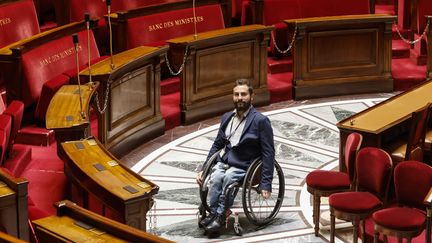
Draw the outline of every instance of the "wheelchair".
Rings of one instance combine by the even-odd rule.
[[[236,196],[241,188],[241,195],[243,211],[248,220],[254,225],[261,227],[271,222],[280,210],[284,198],[285,186],[284,174],[281,167],[275,160],[274,165],[274,171],[272,185],[272,193],[270,198],[266,199],[263,198],[259,189],[259,185],[261,180],[261,172],[262,162],[261,158],[257,158],[252,162],[245,175],[242,181],[236,182],[229,185],[225,188],[223,192],[225,195],[225,205],[227,205],[229,199]],[[200,191],[201,205],[199,206],[198,225],[200,220],[206,217],[207,213],[211,211],[207,197],[209,189],[208,186],[211,172],[213,167],[217,162],[218,151],[210,157],[203,170],[203,183],[200,187]],[[234,217],[234,222],[233,227],[236,235],[241,236],[243,233],[243,229],[240,224],[238,218],[238,213],[232,213],[230,209],[225,212],[226,218],[226,223],[225,227],[227,228],[228,217]]]

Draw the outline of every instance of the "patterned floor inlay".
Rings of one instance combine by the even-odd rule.
[[[233,210],[240,213],[240,222],[244,230],[243,237],[236,236],[232,227],[232,220],[229,224],[229,228],[224,230],[219,238],[209,240],[198,227],[196,214],[199,203],[198,187],[195,181],[196,167],[204,161],[217,131],[218,125],[212,126],[187,135],[161,147],[134,165],[132,169],[159,185],[160,190],[156,197],[156,206],[148,220],[149,226],[158,235],[177,242],[207,242],[212,241],[235,242],[327,242],[329,238],[328,211],[327,199],[323,198],[321,204],[321,226],[320,237],[315,237],[313,232],[311,198],[305,187],[305,177],[311,171],[318,168],[330,170],[338,168],[339,132],[335,123],[384,100],[383,97],[373,99],[349,100],[291,107],[272,111],[264,113],[270,118],[274,130],[276,157],[282,168],[285,176],[285,196],[281,210],[272,223],[262,228],[251,225],[243,214],[240,197],[237,196]],[[336,242],[345,242],[350,241],[350,224],[342,221],[337,221],[338,232]]]

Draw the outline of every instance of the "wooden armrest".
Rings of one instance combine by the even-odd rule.
[[[357,22],[362,21],[396,21],[397,17],[397,16],[390,15],[384,14],[365,14],[361,15],[345,15],[337,16],[315,17],[308,18],[290,19],[282,21],[289,25],[294,23],[298,24],[320,22],[330,22],[353,21]]]
[[[13,236],[6,233],[0,231],[0,241],[2,242],[6,242],[21,243],[25,243],[26,241],[19,239]]]

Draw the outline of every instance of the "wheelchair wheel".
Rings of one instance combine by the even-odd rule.
[[[202,176],[203,178],[203,185],[200,185],[200,191],[199,193],[203,209],[208,212],[211,212],[208,201],[208,197],[207,197],[209,189],[208,188],[208,184],[209,176],[213,167],[216,162],[217,157],[220,152],[221,151],[218,151],[212,155],[207,162],[204,167]]]
[[[250,222],[258,226],[262,226],[269,223],[276,216],[279,211],[283,201],[285,189],[285,183],[283,171],[279,164],[275,160],[274,167],[275,165],[272,186],[272,193],[270,198],[266,199],[263,198],[260,193],[259,186],[261,175],[262,160],[257,160],[252,163],[245,176],[243,183],[242,199],[244,212]]]

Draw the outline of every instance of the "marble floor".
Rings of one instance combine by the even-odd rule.
[[[335,124],[341,120],[378,103],[395,94],[373,94],[312,100],[283,102],[258,109],[269,117],[273,126],[276,155],[276,159],[283,169],[285,180],[285,193],[282,207],[274,221],[265,227],[259,228],[249,223],[243,212],[240,196],[236,198],[233,211],[240,213],[240,223],[244,230],[243,237],[236,236],[231,221],[219,238],[209,240],[197,226],[197,209],[200,202],[197,185],[195,181],[196,167],[204,161],[218,129],[219,116],[193,125],[180,127],[168,131],[162,136],[141,146],[122,158],[133,170],[159,185],[159,193],[155,196],[156,204],[148,218],[148,227],[154,233],[171,240],[179,242],[328,242],[329,237],[329,215],[327,202],[325,197],[321,201],[320,236],[316,238],[313,232],[311,197],[306,189],[305,180],[307,173],[317,168],[329,170],[338,169],[339,132]],[[337,229],[336,242],[350,242],[352,238],[350,223],[337,220]]]

